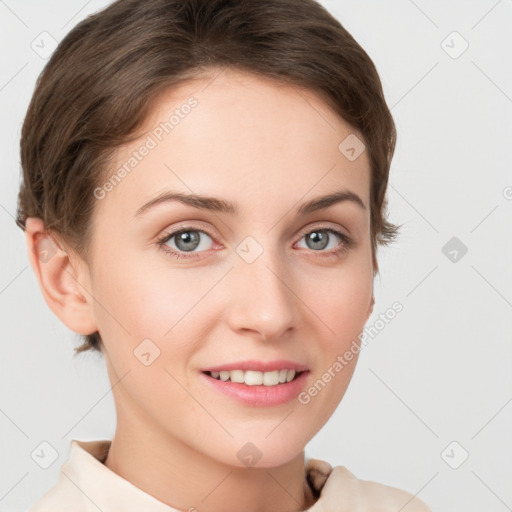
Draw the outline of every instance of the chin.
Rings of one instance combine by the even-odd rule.
[[[272,428],[277,428],[276,431],[270,434],[267,439],[263,438],[273,429],[266,430],[262,439],[261,431],[252,438],[248,432],[241,436],[237,436],[228,445],[223,448],[216,458],[227,465],[234,466],[240,469],[246,468],[267,469],[278,467],[288,463],[292,460],[302,455],[307,441],[304,437],[298,438],[291,438],[286,431],[283,425],[274,424]],[[280,433],[277,430],[281,428],[284,430]]]

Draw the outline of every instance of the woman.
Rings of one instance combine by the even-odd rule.
[[[97,350],[105,356],[118,416],[113,440],[72,441],[69,460],[62,466],[59,481],[30,511],[69,510],[224,511],[429,511],[423,501],[400,489],[358,479],[343,466],[331,467],[326,461],[304,459],[304,446],[323,427],[344,396],[358,357],[358,338],[372,310],[377,246],[391,241],[398,230],[385,219],[385,194],[396,133],[373,62],[340,24],[313,0],[226,1],[222,0],[120,0],[77,25],[60,44],[42,73],[23,124],[21,146],[23,176],[17,222],[24,229],[31,262],[47,304],[66,326],[86,339],[76,351]]]

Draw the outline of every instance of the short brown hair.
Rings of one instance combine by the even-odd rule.
[[[109,160],[117,147],[133,139],[159,93],[213,67],[231,67],[309,89],[322,97],[333,110],[362,135],[371,161],[371,235],[372,251],[375,258],[378,243],[385,246],[397,236],[399,227],[386,221],[386,192],[390,165],[396,142],[395,125],[384,98],[381,82],[372,60],[341,24],[324,8],[313,0],[117,0],[105,9],[84,19],[61,41],[40,75],[23,124],[20,143],[23,178],[18,197],[17,225],[24,229],[27,216],[43,219],[46,231],[54,233],[87,261],[91,230],[90,221],[96,200],[93,191],[109,172]],[[86,336],[76,353],[89,349],[101,351],[101,336],[96,332]]]

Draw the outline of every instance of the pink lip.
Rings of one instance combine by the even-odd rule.
[[[219,371],[243,370],[245,371],[250,370],[266,372],[284,369],[291,369],[300,372],[308,370],[308,368],[304,365],[287,360],[278,360],[265,362],[256,360],[249,360],[245,361],[219,365],[206,368],[201,371],[206,372]]]
[[[297,398],[298,396],[305,387],[307,378],[309,371],[301,371],[291,382],[269,386],[260,385],[250,386],[243,383],[236,383],[229,381],[223,381],[216,379],[205,373],[201,373],[201,376],[208,385],[234,399],[247,405],[259,407],[265,407],[281,405]],[[239,365],[232,369],[242,369]],[[281,367],[283,370],[286,365]]]

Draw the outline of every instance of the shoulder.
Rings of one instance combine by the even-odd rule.
[[[78,511],[85,510],[83,501],[77,493],[73,493],[71,489],[68,490],[61,486],[56,485],[38,499],[27,511],[28,512],[56,512],[72,510]]]
[[[67,479],[61,469],[58,481],[37,500],[26,512],[67,512],[70,510],[77,512],[88,512],[93,510],[97,512],[97,510],[89,500],[85,499],[84,495],[77,486]]]
[[[381,512],[432,512],[430,508],[418,497],[404,490],[377,482],[359,479],[344,466],[335,466],[329,473],[322,490],[320,503],[328,510],[330,506],[333,510],[347,511],[370,512],[377,510]],[[325,464],[324,461],[310,461],[310,468],[320,469],[320,464]],[[326,476],[325,469],[321,472]],[[343,508],[338,508],[342,502]],[[314,506],[311,512],[316,512]]]
[[[383,510],[407,512],[432,512],[430,508],[418,497],[404,490],[373,481],[362,480],[358,480],[364,495],[369,497],[370,501],[385,507]]]

